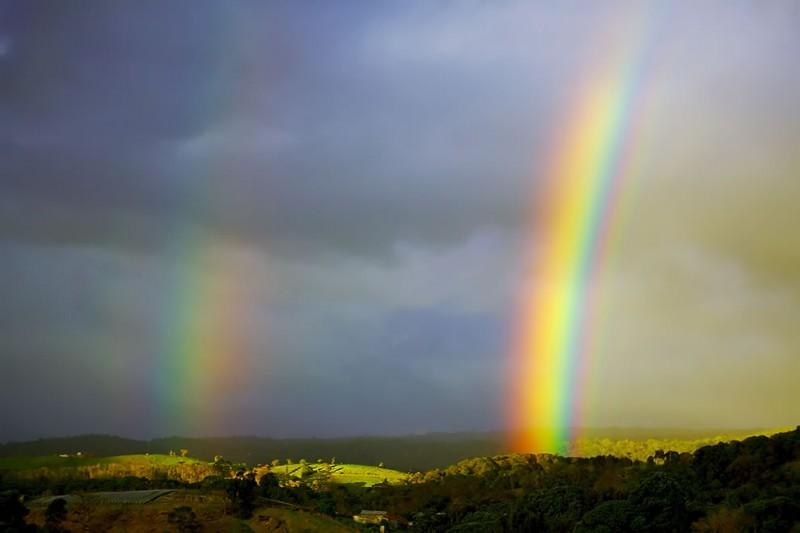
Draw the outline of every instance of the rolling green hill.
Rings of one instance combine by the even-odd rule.
[[[155,454],[151,455],[135,454],[104,457],[78,456],[63,457],[55,455],[33,457],[27,456],[0,458],[0,475],[6,478],[21,480],[32,480],[43,478],[58,480],[142,478],[149,479],[172,479],[184,482],[198,482],[216,473],[214,466],[208,462],[188,457]]]
[[[362,484],[368,487],[381,483],[396,484],[401,483],[407,479],[407,474],[391,469],[381,467],[355,464],[338,464],[317,463],[313,464],[287,464],[271,467],[271,471],[279,476],[288,477],[297,476],[309,481],[316,479],[329,481],[340,484]]]
[[[193,458],[156,454],[150,455],[136,454],[104,457],[61,457],[57,456],[21,457],[8,457],[0,458],[0,472],[26,477],[41,475],[56,477],[74,477],[79,474],[97,478],[130,475],[150,478],[162,475],[181,474],[184,479],[187,471],[208,475],[214,474],[210,463]],[[396,470],[374,466],[351,464],[340,464],[317,463],[313,464],[287,464],[271,467],[271,471],[284,478],[301,477],[306,481],[323,480],[341,484],[362,484],[367,487],[384,482],[396,484],[406,480],[407,474]]]
[[[147,466],[160,467],[184,464],[204,464],[205,462],[193,458],[158,454],[147,455],[143,454],[133,454],[131,455],[124,455],[100,457],[84,456],[75,456],[61,457],[57,455],[37,456],[22,456],[0,457],[0,470],[19,470],[45,468],[51,469],[64,468],[74,468],[98,465],[107,465],[111,464],[133,466]]]

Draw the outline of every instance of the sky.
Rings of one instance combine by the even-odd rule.
[[[138,437],[185,435],[343,436],[502,429],[509,399],[509,353],[528,254],[536,252],[536,186],[544,182],[554,134],[599,47],[643,3],[618,1],[516,2],[210,2],[0,1],[0,404],[0,441],[92,432]],[[646,23],[633,167],[616,243],[601,278],[604,295],[587,401],[587,425],[740,428],[796,425],[800,419],[800,93],[800,4],[789,0],[764,3],[746,1],[670,2],[651,12]]]

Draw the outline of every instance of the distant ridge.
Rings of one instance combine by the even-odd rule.
[[[393,437],[371,436],[332,438],[297,438],[279,439],[264,437],[244,436],[195,438],[178,436],[145,440],[131,439],[112,435],[90,434],[0,444],[0,457],[19,456],[38,456],[80,452],[85,455],[106,456],[152,453],[165,454],[187,448],[192,457],[211,461],[215,455],[221,455],[230,460],[252,464],[266,464],[275,459],[298,461],[302,459],[312,462],[334,458],[339,462],[369,465],[384,463],[387,467],[403,471],[421,471],[448,466],[464,459],[509,453],[505,433],[496,432],[481,432],[434,433]],[[748,429],[735,430],[725,429],[631,428],[588,428],[581,433],[588,439],[636,440],[659,439],[678,439],[689,440],[718,437],[722,440],[739,439],[751,434],[774,433],[778,430]]]
[[[100,456],[148,453],[148,441],[138,440],[109,435],[95,434],[84,434],[75,436],[47,438],[42,438],[30,441],[10,442],[0,444],[0,456],[6,457],[11,456],[34,456],[66,453],[73,454],[80,452]]]
[[[46,438],[23,442],[8,442],[0,445],[0,457],[49,455],[67,453],[101,456],[169,452],[187,449],[192,457],[211,461],[215,455],[221,455],[230,460],[253,464],[270,462],[274,459],[285,459],[315,461],[321,458],[366,465],[383,463],[393,468],[406,471],[443,467],[466,458],[504,453],[504,439],[500,433],[442,433],[429,435],[394,437],[377,437],[278,439],[251,436],[198,438],[178,437],[159,438],[150,440],[138,440],[109,435],[83,435],[55,438]]]

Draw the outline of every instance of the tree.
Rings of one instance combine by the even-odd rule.
[[[749,516],[745,513],[743,508],[731,509],[727,507],[721,507],[711,511],[706,517],[704,517],[692,524],[693,531],[697,533],[712,533],[735,532],[751,530],[755,524],[753,517]]]
[[[67,514],[67,501],[63,498],[56,498],[50,502],[44,513],[47,530],[54,533],[63,531],[61,525],[66,518]]]
[[[686,502],[691,495],[691,487],[687,486],[678,476],[666,471],[656,471],[643,478],[637,487],[629,495],[628,501],[635,510],[631,523],[631,528],[636,531],[667,532],[688,530],[691,522]]]
[[[29,511],[21,502],[19,493],[15,491],[0,493],[0,531],[35,531],[36,527],[27,525],[24,518],[28,515]]]
[[[271,472],[265,474],[260,478],[259,483],[259,487],[266,490],[275,488],[279,487],[279,480],[278,476]]]
[[[225,460],[222,455],[215,455],[214,458],[213,468],[218,475],[225,477],[229,475],[233,469],[234,465],[229,461]]]
[[[588,512],[584,514],[580,521],[576,526],[574,532],[579,533],[621,533],[630,531],[630,523],[633,511],[629,503],[625,500],[609,500],[597,506]]]
[[[514,502],[509,513],[509,521],[510,529],[514,531],[570,531],[588,509],[583,492],[579,488],[569,485],[555,485],[532,493]]]
[[[250,518],[255,507],[256,488],[257,486],[251,473],[244,475],[240,475],[229,481],[227,486],[226,491],[230,504],[231,513],[241,518]]]
[[[318,496],[315,502],[316,510],[321,513],[331,516],[336,516],[336,506],[330,494],[322,492]]]
[[[196,515],[192,508],[188,506],[181,506],[172,510],[168,515],[168,522],[175,525],[179,533],[193,533],[199,531],[201,527]]]

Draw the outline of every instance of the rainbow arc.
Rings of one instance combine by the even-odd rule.
[[[536,191],[536,206],[532,229],[533,241],[529,285],[522,296],[513,348],[512,448],[520,452],[568,453],[575,436],[571,431],[582,424],[586,369],[592,356],[597,289],[612,237],[617,229],[621,201],[628,188],[629,160],[633,152],[647,45],[648,18],[626,21],[622,31],[615,34],[615,42],[601,48],[571,101],[568,115],[558,124],[558,141],[548,166],[541,171],[543,181]]]

